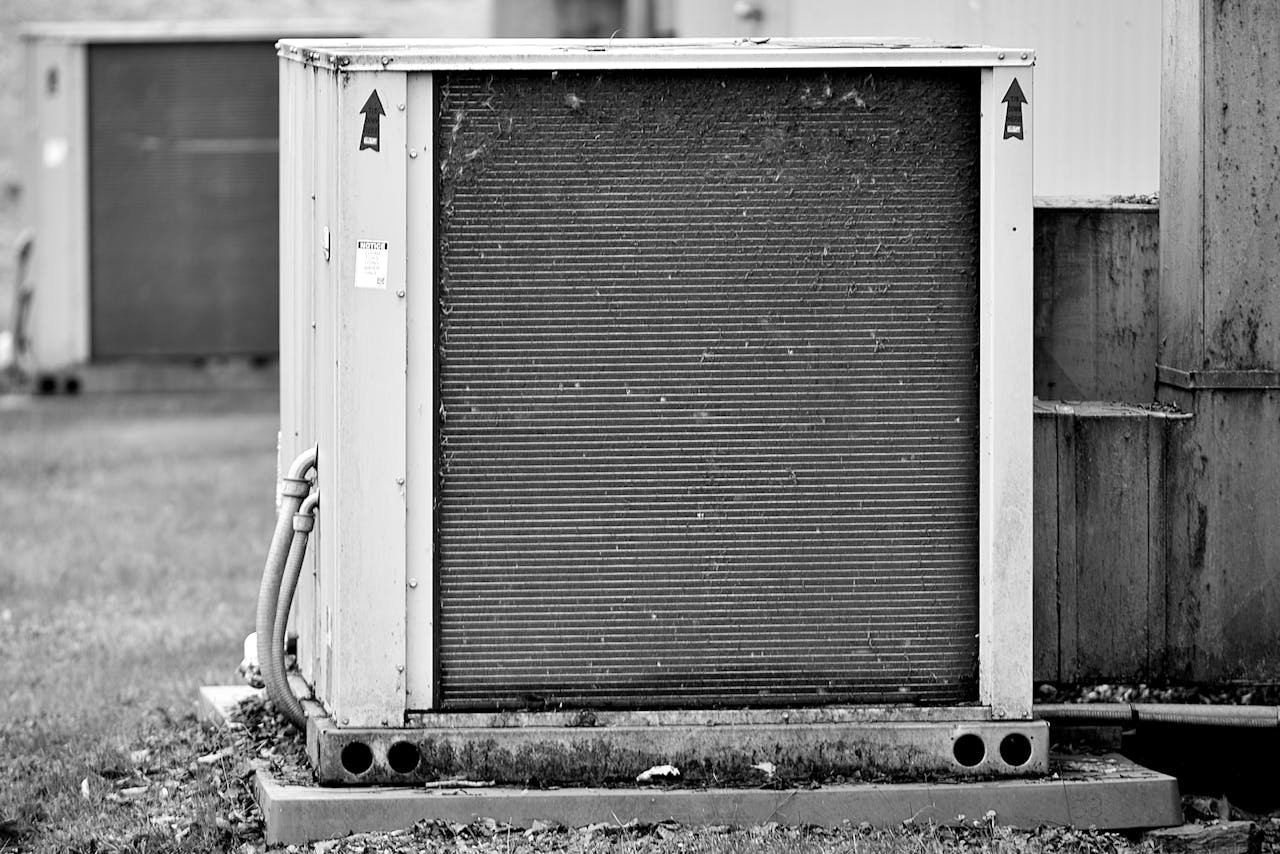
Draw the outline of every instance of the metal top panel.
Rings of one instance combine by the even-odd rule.
[[[808,68],[853,67],[1028,66],[1034,64],[1034,53],[1031,49],[947,44],[917,39],[880,37],[873,39],[833,38],[658,39],[566,40],[562,39],[412,40],[378,39],[337,40],[285,39],[278,44],[280,57],[322,67],[350,70],[435,71],[631,69]]]
[[[316,39],[337,39],[368,31],[368,26],[342,20],[290,19],[232,19],[228,20],[171,20],[41,22],[27,24],[20,31],[21,37],[28,40],[60,42],[77,44],[194,41],[276,41],[286,35]]]

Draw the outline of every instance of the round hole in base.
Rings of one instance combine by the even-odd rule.
[[[967,733],[957,738],[953,746],[953,754],[957,762],[965,767],[975,767],[983,761],[986,752],[985,745],[981,737],[973,733]]]
[[[343,747],[340,758],[342,766],[348,773],[357,776],[367,771],[373,765],[373,755],[369,746],[363,742],[353,741]]]
[[[415,771],[420,760],[420,753],[418,748],[415,744],[401,740],[391,745],[387,752],[387,758],[388,764],[393,771],[400,774],[409,774]]]
[[[1010,766],[1018,767],[1024,764],[1031,758],[1032,750],[1030,739],[1022,733],[1010,733],[1003,738],[999,746],[999,753],[1002,760]]]
[[[63,391],[68,395],[77,395],[81,390],[81,383],[79,378],[75,376],[68,376],[63,379]]]

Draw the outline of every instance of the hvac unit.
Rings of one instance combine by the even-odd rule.
[[[278,303],[278,68],[273,44],[282,34],[350,36],[353,28],[319,23],[173,23],[38,24],[24,31],[29,113],[34,118],[30,144],[31,220],[36,236],[35,282],[28,337],[37,367],[52,372],[87,362],[120,359],[275,355]]]
[[[674,727],[688,763],[709,769],[709,750],[770,756],[824,736],[824,768],[1024,775],[1045,769],[1045,727],[1031,720],[1031,279],[1032,56],[1020,50],[844,40],[432,42],[282,41],[282,464],[318,446],[319,519],[294,609],[300,672],[314,697],[308,744],[324,783],[403,782],[436,776],[519,777],[517,757],[556,756],[565,781],[610,779],[595,760]]]

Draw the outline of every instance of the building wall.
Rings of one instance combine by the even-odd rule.
[[[1154,195],[1159,185],[1161,22],[1161,0],[900,0],[664,0],[677,36],[743,35],[774,36],[922,37],[948,43],[976,43],[1036,51],[1036,138],[1035,193],[1042,196]]]

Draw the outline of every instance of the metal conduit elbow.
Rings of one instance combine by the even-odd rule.
[[[313,515],[319,506],[321,493],[317,490],[310,493],[303,501],[293,519],[294,532],[304,531],[309,533],[314,528],[314,519]]]
[[[311,471],[317,467],[318,457],[318,446],[312,446],[298,455],[290,466],[286,477],[293,479],[305,478]]]
[[[255,626],[257,641],[258,658],[268,695],[281,709],[289,700],[284,696],[293,697],[283,670],[282,660],[273,657],[272,648],[281,582],[294,537],[293,518],[310,492],[312,486],[305,476],[317,467],[318,447],[312,447],[300,454],[293,462],[280,483],[280,500],[277,521],[265,563],[257,603]]]

